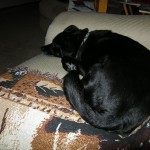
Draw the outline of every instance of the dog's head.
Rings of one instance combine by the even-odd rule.
[[[52,43],[48,45],[42,47],[41,50],[50,55],[53,55],[57,57],[64,57],[68,56],[71,57],[75,57],[77,53],[78,49],[79,49],[83,39],[84,39],[85,36],[88,31],[88,29],[87,28],[83,29],[79,29],[79,28],[73,25],[68,26],[65,30],[64,28],[64,31],[60,33],[54,38]]]

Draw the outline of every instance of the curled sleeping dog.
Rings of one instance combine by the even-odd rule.
[[[64,91],[67,99],[72,106],[81,116],[85,120],[90,124],[98,128],[114,131],[118,133],[126,133],[130,132],[142,123],[150,114],[150,51],[137,42],[125,36],[106,30],[97,30],[89,32],[88,29],[80,29],[73,25],[68,27],[54,38],[52,43],[41,48],[45,53],[62,58],[62,64],[64,68],[68,73],[64,78]],[[82,79],[78,78],[80,73],[83,77]]]

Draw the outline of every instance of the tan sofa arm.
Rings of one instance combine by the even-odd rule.
[[[47,32],[45,40],[45,44],[49,44],[56,35],[69,25],[73,24],[74,25],[78,26],[80,28],[89,28],[89,30],[96,30],[94,29],[103,30],[108,29],[113,31],[130,37],[139,42],[149,49],[150,49],[150,15],[127,15],[129,16],[114,14],[109,14],[91,13],[71,12],[63,12],[57,16],[49,27]]]

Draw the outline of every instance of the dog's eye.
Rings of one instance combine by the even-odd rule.
[[[70,36],[67,36],[66,39],[70,39]]]

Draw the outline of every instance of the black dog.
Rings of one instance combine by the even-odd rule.
[[[150,51],[137,42],[125,36],[106,30],[97,30],[88,32],[88,29],[79,29],[75,26],[71,25],[62,32],[56,36],[51,44],[42,47],[42,50],[48,54],[63,58],[62,59],[63,68],[69,72],[64,78],[64,91],[67,99],[73,107],[81,116],[85,120],[92,125],[98,128],[114,131],[121,133],[127,133],[131,131],[141,124],[150,114]],[[78,78],[80,73],[83,77],[82,79]]]

